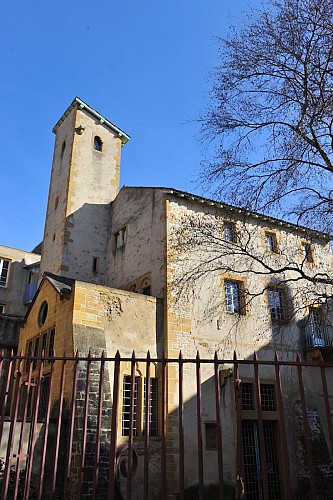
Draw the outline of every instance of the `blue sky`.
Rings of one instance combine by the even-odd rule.
[[[204,157],[204,145],[199,142],[197,116],[204,111],[210,87],[209,74],[218,63],[218,48],[216,37],[226,33],[230,25],[242,23],[246,10],[259,5],[260,0],[131,0],[116,2],[110,0],[78,1],[14,0],[0,4],[0,95],[1,235],[0,244],[30,250],[42,239],[54,142],[52,128],[76,95],[131,135],[132,139],[123,149],[121,183],[126,185],[167,186],[202,194],[196,182],[200,162]]]

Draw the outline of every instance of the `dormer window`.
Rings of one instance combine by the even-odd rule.
[[[94,139],[94,150],[96,151],[100,151],[101,153],[102,149],[103,143],[100,137],[99,136],[95,136]]]

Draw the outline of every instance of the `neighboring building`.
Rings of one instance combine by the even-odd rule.
[[[181,349],[184,357],[195,357],[198,350],[202,358],[212,358],[216,351],[220,358],[230,359],[236,349],[239,358],[249,358],[255,349],[266,359],[273,359],[275,350],[285,359],[294,359],[296,351],[316,356],[320,351],[327,360],[333,352],[333,334],[329,302],[322,300],[332,290],[300,284],[289,264],[305,269],[313,276],[319,272],[331,275],[332,259],[328,235],[170,188],[123,187],[119,192],[120,160],[121,147],[130,139],[125,133],[77,97],[53,129],[56,136],[40,271],[40,285],[27,313],[20,335],[18,350],[37,355],[43,349],[47,354],[68,355],[106,352],[112,357],[118,349],[122,356],[130,356],[134,349],[137,355],[145,356],[148,348],[152,357],[165,356],[176,359]],[[37,265],[39,255],[7,252],[0,247],[4,264],[3,281],[13,284],[14,297],[10,296],[4,304],[14,304],[21,315],[24,311],[22,302],[23,290],[28,281],[29,264]],[[178,397],[178,374],[176,368],[169,366],[167,408],[171,429],[168,435],[168,474],[175,475],[179,464],[173,458],[178,447],[175,419]],[[234,441],[226,439],[235,432],[234,419],[235,412],[233,385],[228,384],[225,393],[226,416],[223,431],[231,462],[225,465],[228,481],[232,484],[235,459]],[[119,414],[119,443],[126,442],[128,415],[125,410],[130,371],[130,366],[123,365],[121,375],[123,396]],[[214,411],[208,392],[202,396],[206,441],[214,449]],[[196,470],[191,468],[191,457],[196,451],[193,422],[189,419],[186,426],[188,467],[187,486],[196,483]],[[208,444],[205,454],[208,481],[215,483],[214,463],[216,459]],[[319,391],[320,380],[309,376],[305,383],[316,408]],[[275,392],[271,374],[268,369],[262,380],[269,400],[273,401]],[[159,384],[160,373],[157,365],[152,372],[152,394],[157,401],[160,397]],[[213,243],[200,245],[200,231],[204,222],[211,230]],[[290,393],[286,395],[290,410],[287,417],[293,419],[294,383],[290,380]],[[190,401],[196,393],[194,372],[191,383],[186,386],[185,399]],[[253,391],[253,375],[248,373],[245,384],[249,400]],[[285,264],[284,282],[270,270]],[[256,442],[255,422],[248,417],[251,439]],[[277,449],[276,430],[273,424],[268,430]],[[15,261],[20,261],[20,278],[15,281]],[[266,267],[264,273],[260,262],[247,255],[259,256]],[[139,385],[143,367],[135,366]],[[278,422],[274,404],[270,421]],[[158,417],[156,412],[154,432],[158,437]],[[46,381],[50,370],[48,365],[43,372]],[[187,222],[192,220],[193,238]],[[138,438],[143,436],[143,429],[138,429]],[[173,494],[177,493],[176,481]]]
[[[40,256],[38,253],[24,251],[0,245],[0,350],[16,350],[18,344],[19,330],[21,324],[24,316],[32,300],[37,289],[39,272]]]

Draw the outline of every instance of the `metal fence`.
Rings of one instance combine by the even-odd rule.
[[[2,499],[79,499],[184,498],[213,499],[327,499],[332,498],[333,469],[332,465],[333,433],[330,400],[333,396],[331,380],[333,364],[301,361],[298,355],[295,360],[258,359],[256,355],[250,359],[207,359],[183,359],[181,353],[177,359],[138,357],[123,358],[117,353],[114,358],[89,356],[59,357],[0,355],[0,486]]]

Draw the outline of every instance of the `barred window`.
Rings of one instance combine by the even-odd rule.
[[[245,410],[253,410],[254,408],[253,393],[253,384],[251,383],[242,383],[241,387],[242,391],[242,409]]]
[[[275,390],[275,386],[272,384],[260,384],[261,403],[261,407],[263,411],[276,411]]]
[[[277,411],[276,404],[275,384],[261,383],[260,388],[261,410],[264,411]],[[249,411],[256,409],[256,403],[254,390],[255,386],[253,383],[242,382],[241,389],[242,387],[242,410]]]
[[[124,376],[123,383],[122,413],[122,436],[129,436],[130,432],[130,413],[131,391],[131,376]],[[138,406],[138,385],[139,377],[135,377],[134,384],[134,401],[133,424],[133,435],[136,436],[137,434],[137,428]]]
[[[150,387],[149,410],[149,436],[158,436],[158,378],[150,378]],[[144,387],[144,431],[146,428],[146,380],[145,378]]]
[[[146,421],[146,378],[136,376],[134,382],[134,401],[133,424],[133,436],[140,436],[144,435],[147,426]],[[152,377],[150,380],[149,416],[149,436],[158,436],[159,430],[159,409],[158,386],[158,379]],[[130,375],[125,375],[123,379],[122,408],[122,436],[129,436],[130,426],[131,377]]]

